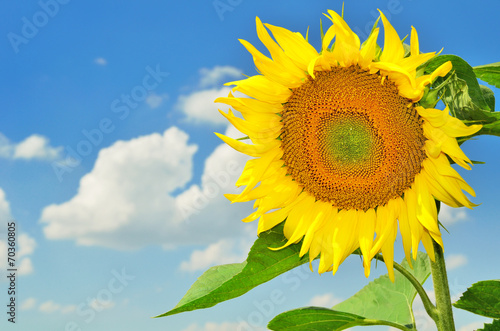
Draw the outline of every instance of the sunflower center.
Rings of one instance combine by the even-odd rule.
[[[413,184],[415,176],[421,171],[421,164],[425,157],[423,146],[425,139],[422,127],[422,122],[411,101],[399,95],[396,85],[388,80],[382,81],[378,74],[372,74],[357,67],[335,67],[330,71],[317,72],[315,80],[310,80],[294,90],[282,111],[283,127],[281,136],[284,161],[290,176],[318,200],[328,201],[340,209],[356,209],[365,210],[386,204],[391,199],[402,196],[403,192]]]
[[[325,162],[331,161],[335,163],[351,166],[369,161],[374,148],[372,132],[369,129],[363,122],[356,118],[348,118],[346,119],[338,118],[327,123],[320,131],[323,135],[320,139],[324,140],[323,151],[323,157]]]

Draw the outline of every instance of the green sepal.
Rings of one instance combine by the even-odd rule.
[[[466,310],[476,314],[491,318],[500,319],[500,280],[489,280],[487,281],[481,281],[474,284],[464,292],[459,300],[453,304],[454,307]]]

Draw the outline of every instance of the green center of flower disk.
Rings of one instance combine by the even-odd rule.
[[[329,157],[330,161],[340,165],[351,166],[356,164],[369,162],[375,149],[373,133],[362,120],[356,119],[348,120],[338,119],[330,122],[324,130],[325,142],[324,151]]]

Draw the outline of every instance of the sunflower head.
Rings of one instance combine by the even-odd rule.
[[[270,52],[270,59],[245,40],[240,41],[251,54],[260,74],[228,84],[249,97],[235,97],[232,93],[215,101],[227,104],[242,114],[243,119],[235,116],[231,110],[227,113],[221,112],[235,127],[250,138],[250,144],[221,135],[217,135],[235,149],[254,158],[247,162],[237,185],[245,187],[239,195],[226,195],[232,202],[255,201],[256,210],[243,221],[259,220],[259,234],[284,221],[284,234],[288,240],[283,247],[302,241],[300,256],[309,253],[310,261],[320,256],[319,272],[336,271],[344,259],[358,248],[362,251],[365,276],[369,276],[371,259],[381,251],[392,280],[394,243],[399,227],[406,256],[410,264],[422,242],[430,257],[434,259],[432,239],[442,245],[435,199],[454,207],[473,207],[463,190],[474,196],[474,191],[450,165],[449,159],[468,170],[470,162],[457,143],[456,137],[471,135],[480,129],[479,125],[467,126],[444,110],[421,107],[419,103],[427,86],[438,76],[444,76],[453,68],[449,61],[428,75],[417,75],[417,68],[436,54],[420,53],[417,31],[412,27],[410,52],[407,56],[398,34],[380,11],[385,33],[382,53],[376,51],[379,28],[375,28],[367,40],[361,45],[359,38],[336,12],[329,10],[327,16],[333,24],[326,32],[319,52],[300,34],[256,20],[258,37]]]

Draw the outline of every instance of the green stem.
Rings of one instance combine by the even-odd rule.
[[[444,256],[443,251],[441,246],[433,240],[433,245],[435,253],[435,262],[431,262],[431,269],[436,299],[437,319],[436,323],[439,331],[455,331],[451,301]]]
[[[407,270],[397,263],[394,263],[394,268],[397,270],[410,281],[416,290],[420,297],[427,313],[433,320],[437,322],[438,315],[437,310],[433,303],[431,301],[421,283]]]

